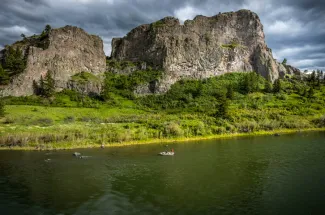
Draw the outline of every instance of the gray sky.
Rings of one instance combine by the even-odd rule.
[[[325,69],[325,0],[200,0],[0,0],[0,48],[7,44],[11,44],[20,38],[21,32],[27,36],[40,33],[46,24],[50,24],[54,28],[69,25],[74,25],[82,28],[90,33],[101,36],[104,41],[106,55],[110,55],[111,46],[110,42],[113,37],[122,37],[133,28],[139,25],[152,22],[167,16],[175,16],[182,21],[193,18],[197,15],[213,16],[221,12],[236,11],[240,9],[250,9],[258,14],[263,24],[268,46],[273,50],[273,56],[281,62],[284,58],[288,58],[288,63],[301,69]]]

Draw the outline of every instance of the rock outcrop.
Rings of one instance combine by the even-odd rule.
[[[132,30],[123,38],[114,38],[112,41],[112,51],[111,55],[112,59],[139,62],[146,62],[153,67],[164,69],[165,73],[164,77],[158,82],[156,92],[166,92],[171,85],[182,78],[191,78],[200,79],[223,74],[228,72],[255,71],[272,81],[287,73],[287,69],[273,58],[271,49],[267,47],[262,25],[258,16],[254,13],[248,10],[239,10],[241,11],[224,13],[211,17],[197,16],[192,20],[186,20],[183,26],[178,19],[171,17],[167,17],[161,20],[151,24],[142,25]]]
[[[82,95],[87,95],[92,97],[100,95],[100,94],[102,90],[102,80],[104,80],[104,74],[96,76],[90,73],[86,72],[81,72],[71,77],[67,84],[67,89],[73,90],[81,94]]]
[[[105,54],[103,50],[103,42],[101,38],[97,36],[87,34],[85,31],[79,28],[70,26],[51,30],[46,38],[41,41],[36,37],[31,37],[12,45],[14,49],[17,47],[23,51],[26,59],[26,69],[20,74],[12,78],[9,85],[4,87],[1,91],[1,95],[6,96],[10,95],[15,96],[23,96],[33,94],[33,80],[38,81],[41,76],[45,76],[48,71],[51,71],[55,80],[56,90],[60,90],[66,88],[71,88],[72,85],[70,81],[71,76],[81,72],[87,72],[96,75],[105,72],[106,64]],[[3,50],[0,55],[0,60],[4,61],[4,54],[6,50]]]

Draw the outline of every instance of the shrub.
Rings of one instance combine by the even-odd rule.
[[[154,28],[158,28],[166,26],[165,25],[165,24],[162,20],[158,20],[160,21],[157,21],[151,24],[151,26]]]
[[[85,122],[89,122],[100,123],[104,120],[99,119],[101,118],[94,117],[84,116],[80,118],[78,118],[78,121]]]
[[[14,123],[14,119],[11,117],[6,117],[3,123],[6,124],[13,124]]]
[[[262,84],[263,86],[265,78],[264,80],[260,75],[255,72],[248,72],[250,73],[246,73],[243,80],[241,84],[241,91],[245,94],[256,92],[260,91],[261,90],[261,86]]]
[[[38,119],[33,123],[44,127],[53,125],[53,120],[50,118],[42,118]]]
[[[224,127],[215,126],[211,126],[211,130],[213,134],[222,134],[226,133],[226,128]]]
[[[252,120],[248,120],[244,121],[240,123],[236,123],[235,125],[238,131],[241,132],[247,133],[248,132],[253,132],[259,130],[259,126],[257,122],[256,124],[256,121]]]
[[[169,122],[164,125],[164,135],[167,137],[171,137],[171,136],[175,137],[179,137],[184,135],[184,131],[182,129],[179,125],[180,124],[178,124],[174,122]]]
[[[280,93],[276,95],[276,98],[280,100],[287,100],[288,98],[288,96],[286,94]]]
[[[32,111],[33,112],[38,112],[38,109],[37,108],[33,108]]]
[[[272,120],[267,119],[263,120],[263,121],[258,124],[260,124],[260,128],[264,130],[272,130],[280,128],[280,122],[275,120]]]
[[[64,123],[71,123],[75,122],[75,117],[73,116],[68,116],[64,118]]]
[[[310,122],[308,120],[304,119],[300,119],[298,120],[294,118],[290,118],[288,119],[289,118],[285,119],[281,122],[281,126],[285,128],[293,129],[296,128],[306,128],[311,127]]]
[[[313,124],[314,122],[317,126],[321,127],[325,127],[325,115],[322,116],[317,119],[313,120]]]

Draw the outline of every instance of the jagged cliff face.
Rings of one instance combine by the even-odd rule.
[[[69,26],[51,30],[46,40],[41,45],[33,46],[38,43],[24,42],[16,43],[12,46],[21,48],[26,56],[26,67],[25,71],[12,79],[10,84],[0,91],[3,96],[9,95],[16,96],[30,95],[33,94],[33,88],[32,86],[33,80],[38,81],[41,76],[45,76],[48,71],[52,71],[52,73],[56,82],[56,89],[59,90],[71,87],[70,77],[81,72],[88,72],[96,75],[105,72],[106,63],[102,40],[97,36],[90,35],[80,28]]]
[[[192,20],[185,21],[184,25],[181,25],[178,19],[170,17],[165,18],[155,23],[140,26],[134,29],[123,38],[116,38],[112,40],[112,52],[111,57],[118,60],[139,61],[143,61],[155,67],[159,67],[165,69],[165,77],[158,83],[156,92],[163,92],[167,91],[170,85],[183,78],[193,78],[200,79],[223,74],[229,72],[255,71],[272,81],[278,78],[280,74],[285,74],[287,71],[285,67],[277,62],[273,58],[271,50],[267,47],[263,30],[263,26],[255,13],[247,10],[241,10],[239,11],[220,14],[212,17],[197,16]]]

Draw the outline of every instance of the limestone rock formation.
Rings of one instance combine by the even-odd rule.
[[[287,65],[285,66],[287,73],[287,74],[292,75],[302,76],[302,74],[300,70],[296,68],[289,65]]]
[[[241,11],[224,13],[211,17],[197,16],[192,20],[185,21],[184,25],[180,24],[179,20],[172,17],[168,17],[151,24],[142,25],[132,30],[123,38],[114,38],[112,41],[112,50],[111,59],[146,62],[150,65],[157,68],[163,68],[165,72],[164,78],[158,83],[155,92],[166,92],[171,85],[182,78],[191,78],[200,79],[223,74],[230,72],[255,71],[272,81],[287,73],[287,69],[273,58],[271,49],[267,47],[262,25],[258,16],[254,13],[248,10],[239,10]]]
[[[82,72],[77,74],[71,77],[71,78],[68,82],[66,88],[72,90],[76,91],[82,95],[86,95],[91,96],[91,97],[100,95],[100,94],[102,90],[102,86],[104,78],[104,74],[101,74],[96,76],[91,73],[86,72]]]
[[[33,88],[32,86],[33,80],[38,81],[41,76],[45,76],[48,71],[51,71],[54,77],[56,85],[56,90],[60,90],[65,88],[69,88],[73,85],[69,81],[71,76],[81,72],[88,72],[97,75],[105,72],[106,63],[105,56],[103,49],[103,43],[101,38],[97,36],[87,34],[85,31],[79,28],[70,26],[51,30],[46,38],[41,41],[37,38],[31,37],[13,44],[14,49],[17,47],[22,50],[26,58],[26,67],[24,71],[12,79],[9,85],[4,87],[1,91],[1,95],[6,96],[10,95],[15,96],[23,96],[33,94]],[[0,56],[0,60],[4,61],[6,50],[2,50]]]

